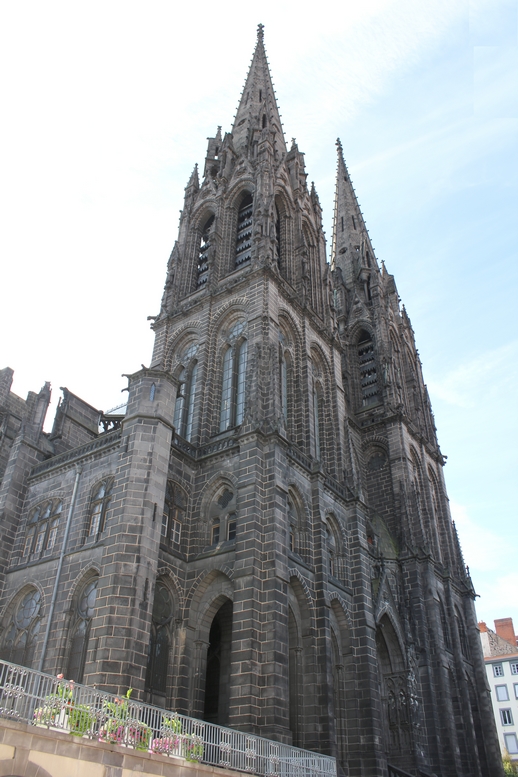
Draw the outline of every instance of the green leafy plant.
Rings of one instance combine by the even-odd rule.
[[[182,734],[182,724],[176,712],[170,719],[165,714],[162,720],[162,725],[160,731],[160,736],[154,739],[151,744],[151,751],[169,755],[180,755],[180,751],[183,739]]]
[[[103,704],[104,721],[99,731],[99,741],[131,746],[139,750],[148,750],[153,730],[143,722],[129,717],[129,703],[132,692],[131,687],[124,696],[115,698],[113,702],[105,700]]]
[[[202,737],[192,734],[194,735],[186,735],[184,743],[184,756],[187,761],[202,761],[204,750],[204,746]]]
[[[71,707],[68,713],[70,732],[72,736],[82,736],[90,730],[95,720],[95,716],[91,713],[90,706],[79,704]]]
[[[502,758],[504,773],[507,777],[515,777],[518,773],[518,763],[512,760],[510,755],[506,749]]]

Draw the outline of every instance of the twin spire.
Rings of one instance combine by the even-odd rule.
[[[259,24],[257,30],[257,42],[235,117],[232,132],[233,146],[236,151],[248,150],[254,140],[258,141],[266,135],[280,154],[286,154],[287,150],[279,111],[264,45],[264,26]],[[337,144],[338,157],[331,254],[331,266],[334,270],[338,266],[347,271],[344,275],[349,275],[351,271],[350,265],[354,255],[356,265],[369,265],[374,256],[367,230],[345,162],[341,143],[338,138]],[[191,178],[197,178],[197,169]]]
[[[363,216],[345,163],[341,141],[337,138],[337,170],[334,209],[331,258],[331,268],[340,267],[344,274],[344,279],[348,282],[352,281],[354,277],[348,277],[352,271],[354,276],[360,267],[374,267],[375,263],[373,250]]]
[[[264,46],[264,25],[258,24],[257,43],[235,118],[232,133],[235,150],[249,145],[254,134],[267,130],[273,134],[273,140],[279,152],[286,152],[286,145],[283,132],[282,125]]]

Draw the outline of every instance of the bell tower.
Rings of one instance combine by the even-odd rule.
[[[338,140],[337,178],[330,265],[327,261],[321,206],[314,185],[308,186],[304,157],[295,140],[286,145],[259,24],[255,50],[231,131],[209,137],[202,177],[196,165],[186,186],[178,238],[170,257],[160,312],[153,324],[156,338],[151,370],[170,375],[175,388],[172,437],[156,590],[175,601],[174,671],[155,685],[167,685],[167,704],[191,715],[336,756],[342,774],[386,776],[389,764],[393,774],[500,775],[490,707],[473,605],[475,595],[448,510],[441,453],[410,319],[400,301],[393,276],[377,260]]]

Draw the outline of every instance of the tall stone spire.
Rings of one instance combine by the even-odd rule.
[[[340,267],[347,283],[352,282],[357,271],[362,267],[374,267],[376,262],[368,233],[343,155],[343,149],[339,138],[336,143],[338,155],[334,210],[331,261],[332,268]]]
[[[274,144],[279,151],[286,152],[286,146],[281,121],[264,46],[263,24],[258,24],[257,43],[235,118],[232,132],[235,151],[243,148],[247,149],[253,141],[254,135],[266,130],[272,133]]]

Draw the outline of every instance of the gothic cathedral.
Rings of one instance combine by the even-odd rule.
[[[342,775],[384,777],[387,773],[450,777],[497,777],[501,768],[474,609],[475,594],[450,517],[434,421],[408,314],[400,304],[394,279],[376,260],[339,143],[332,251],[327,264],[320,203],[314,187],[308,188],[303,153],[285,143],[260,27],[256,48],[231,132],[210,138],[202,177],[196,166],[187,184],[178,237],[169,260],[161,310],[152,323],[156,338],[150,367],[128,376],[128,407],[105,415],[64,388],[51,433],[42,432],[51,387],[22,399],[11,392],[12,369],[0,371],[0,524],[0,658],[122,694],[130,685],[138,698],[185,714],[336,756]]]

